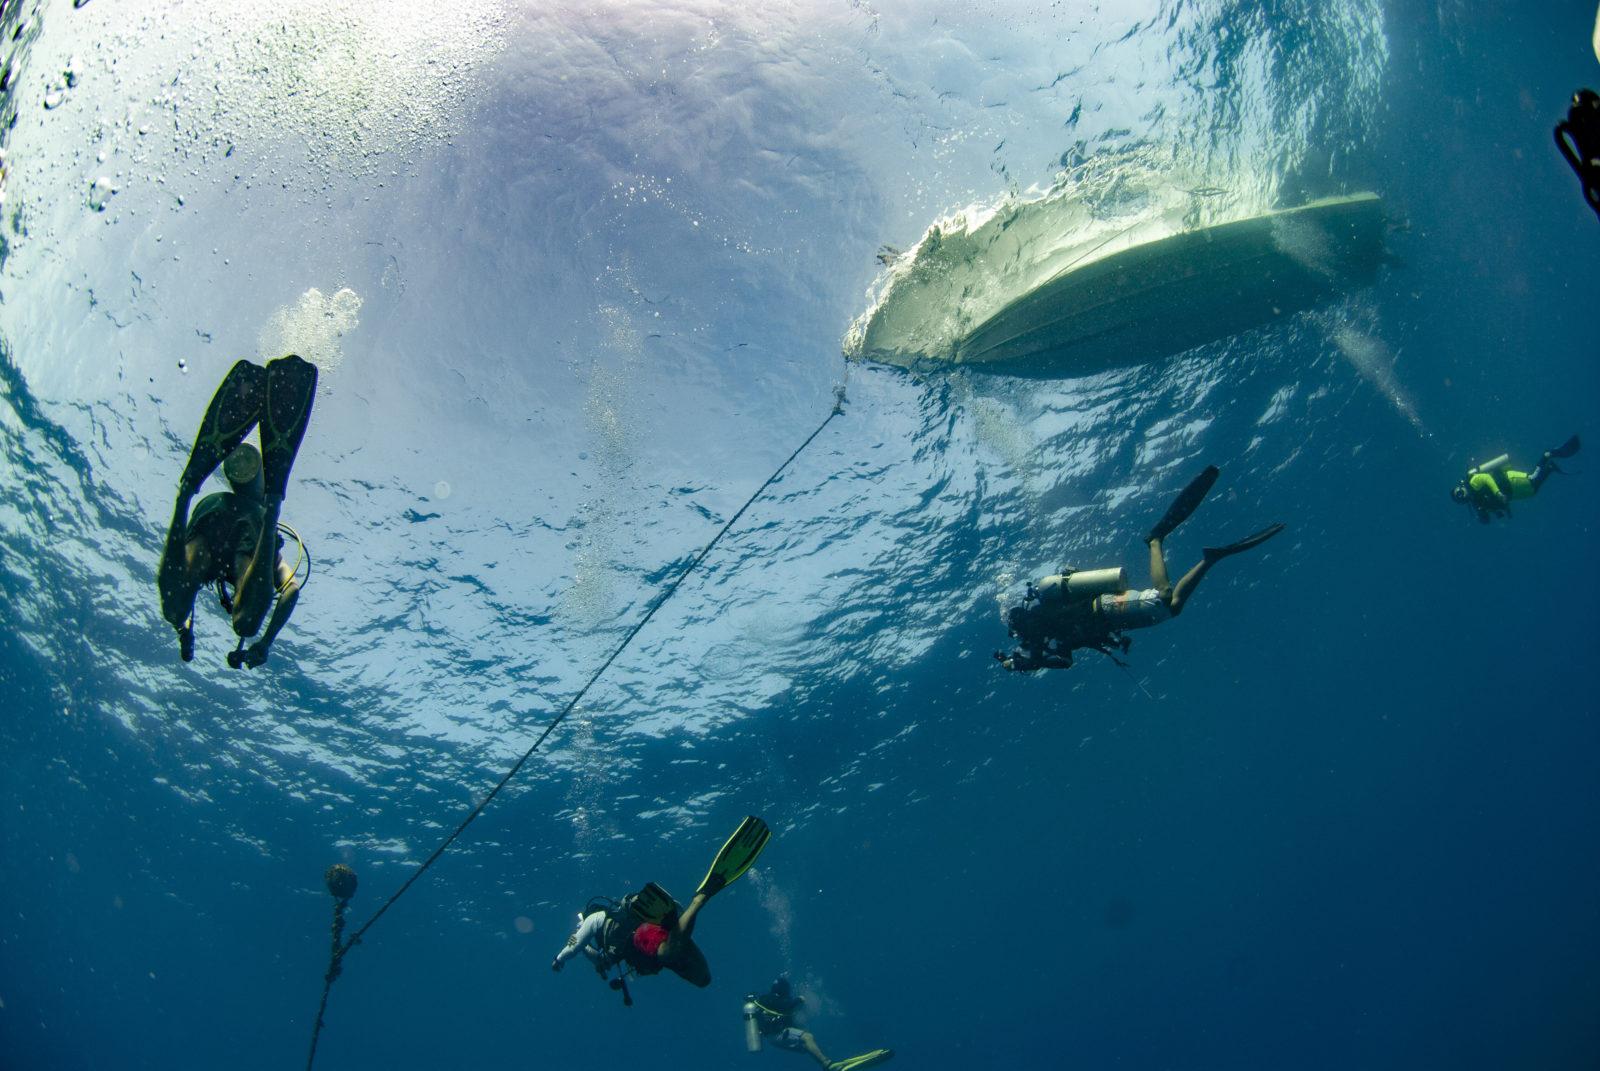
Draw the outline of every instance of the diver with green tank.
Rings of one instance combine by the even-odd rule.
[[[1258,546],[1282,531],[1285,525],[1275,524],[1229,545],[1204,548],[1201,560],[1174,585],[1169,582],[1162,541],[1200,505],[1220,474],[1216,466],[1209,466],[1183,490],[1148,536],[1152,588],[1130,591],[1123,567],[1080,572],[1064,566],[1060,573],[1029,584],[1023,602],[1011,608],[1006,615],[1010,635],[1019,641],[1010,655],[996,650],[994,657],[1006,670],[1019,672],[1070,668],[1074,649],[1093,649],[1114,659],[1113,648],[1125,652],[1131,643],[1123,631],[1154,626],[1179,615],[1208,570],[1218,561]]]
[[[603,979],[616,967],[618,976],[609,980],[610,987],[622,992],[625,1005],[633,1004],[626,980],[631,976],[654,975],[666,968],[701,989],[711,984],[708,962],[692,937],[699,913],[707,902],[749,870],[771,839],[771,831],[760,818],[747,816],[719,851],[687,907],[683,907],[659,885],[651,881],[642,890],[616,901],[601,897],[591,899],[579,916],[579,925],[550,965],[557,972],[582,951]]]
[[[797,1026],[794,1021],[805,1001],[804,996],[794,993],[786,976],[780,975],[764,993],[747,995],[742,1011],[744,1017],[747,1049],[751,1052],[761,1051],[763,1039],[770,1040],[776,1047],[789,1051],[806,1053],[827,1071],[862,1071],[888,1061],[894,1054],[892,1050],[885,1048],[876,1049],[837,1061],[830,1060],[821,1050],[812,1033]]]
[[[293,614],[303,581],[297,576],[300,562],[310,563],[302,541],[279,517],[291,468],[308,422],[316,390],[317,369],[292,353],[261,366],[244,359],[236,363],[224,379],[207,410],[182,477],[157,576],[163,616],[177,632],[183,662],[194,658],[194,603],[199,590],[212,583],[240,641],[226,659],[232,668],[254,668],[266,662],[272,643]],[[190,502],[219,464],[231,490],[207,495],[190,514]],[[295,541],[301,551],[293,566],[286,565],[281,555],[283,533]],[[259,424],[261,450],[243,440]],[[267,629],[247,648],[244,642],[260,632],[265,619]]]
[[[1534,497],[1551,474],[1562,472],[1555,461],[1572,457],[1579,451],[1581,445],[1578,434],[1574,434],[1562,445],[1544,452],[1540,460],[1531,472],[1510,469],[1510,455],[1504,454],[1472,467],[1451,491],[1452,501],[1468,506],[1478,521],[1487,525],[1495,517],[1510,518],[1510,501]]]

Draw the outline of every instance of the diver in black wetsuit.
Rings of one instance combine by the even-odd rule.
[[[781,975],[764,994],[747,995],[743,1009],[746,1024],[747,1048],[752,1052],[760,1050],[763,1038],[782,1050],[807,1053],[826,1071],[862,1071],[893,1059],[893,1050],[881,1048],[836,1061],[830,1060],[822,1051],[811,1033],[795,1025],[795,1019],[805,1001],[804,997],[793,993],[787,978]]]
[[[299,543],[302,560],[307,556],[297,534],[279,521],[290,471],[307,426],[315,396],[317,369],[292,353],[260,366],[244,359],[236,363],[219,387],[208,408],[182,476],[157,575],[163,617],[175,628],[183,662],[194,656],[194,602],[201,588],[216,583],[220,602],[229,615],[240,645],[226,659],[232,668],[255,668],[267,660],[272,644],[295,610],[301,586],[293,568],[282,562],[280,528]],[[205,496],[190,514],[190,502],[219,464],[232,490]],[[261,450],[242,441],[259,424]],[[246,648],[245,642],[260,631],[267,624],[260,638]]]
[[[1554,127],[1554,137],[1559,150],[1580,181],[1584,199],[1600,218],[1600,94],[1586,88],[1577,91],[1572,95],[1567,118]]]

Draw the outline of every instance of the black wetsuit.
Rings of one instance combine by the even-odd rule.
[[[757,1007],[757,1028],[764,1037],[775,1037],[787,1029],[793,1027],[795,1015],[804,1002],[804,998],[793,994],[781,995],[770,989],[765,993],[752,999]]]

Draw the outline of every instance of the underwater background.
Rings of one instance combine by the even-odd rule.
[[[329,1005],[319,1067],[809,1067],[788,1052],[745,1053],[739,1005],[784,970],[811,1002],[808,1025],[833,1057],[891,1045],[896,1067],[1591,1068],[1600,1063],[1600,721],[1593,672],[1600,607],[1600,474],[1581,453],[1509,522],[1479,527],[1447,495],[1467,465],[1504,450],[1526,466],[1573,431],[1595,438],[1600,229],[1550,138],[1574,88],[1599,82],[1592,3],[1432,0],[643,3],[10,0],[2,5],[0,303],[0,1065],[10,1068],[279,1068],[304,1062],[328,951],[330,862],[360,873],[350,918],[363,922],[518,757],[714,532],[828,414],[841,383],[849,402],[677,592],[494,804],[349,954]],[[1200,200],[1272,205],[1371,189],[1384,197],[1390,258],[1375,284],[1316,311],[1155,363],[1069,381],[846,366],[840,342],[880,279],[879,247],[908,248],[949,213],[1078,187],[1111,212],[1159,180]],[[299,610],[262,669],[229,671],[227,620],[202,598],[196,661],[181,664],[153,582],[174,488],[205,403],[232,361],[293,350],[318,363],[323,383],[284,510],[315,558]],[[1168,542],[1173,567],[1276,520],[1288,533],[1214,571],[1181,619],[1135,637],[1127,673],[1090,653],[1070,672],[1006,675],[990,659],[1021,583],[1065,563],[1146,570],[1143,533],[1205,463],[1222,467],[1218,490]],[[585,900],[658,881],[683,898],[744,814],[762,814],[777,834],[754,872],[708,906],[696,935],[714,971],[710,990],[642,978],[630,1010],[586,969],[547,970]]]

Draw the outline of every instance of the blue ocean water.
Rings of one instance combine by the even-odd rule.
[[[535,738],[697,551],[847,392],[848,405],[687,581],[515,781],[346,958],[317,1052],[321,1067],[804,1066],[790,1053],[743,1051],[741,1001],[788,971],[830,1056],[892,1045],[898,1067],[1593,1068],[1600,1060],[1600,791],[1593,776],[1600,483],[1583,454],[1507,524],[1473,525],[1446,495],[1468,463],[1505,450],[1521,460],[1593,426],[1600,235],[1549,135],[1574,87],[1599,82],[1591,3],[1150,2],[1109,5],[844,2],[377,5],[25,1],[3,5],[5,158],[0,190],[0,695],[0,1065],[21,1068],[267,1068],[303,1063],[328,955],[330,862],[359,871],[351,919],[365,921]],[[1394,224],[1378,284],[1323,310],[1150,365],[1079,380],[1027,382],[843,364],[839,341],[879,274],[879,246],[909,247],[943,214],[1044,188],[1072,169],[1140,151],[1278,202],[1375,189]],[[202,603],[197,660],[181,665],[153,584],[174,485],[205,402],[232,361],[294,348],[318,362],[324,381],[285,509],[316,560],[300,609],[261,670],[229,671],[226,619]],[[1287,534],[1215,570],[1181,619],[1135,637],[1128,674],[1091,654],[1070,672],[1012,677],[993,665],[1005,599],[1061,562],[1145,571],[1143,532],[1206,462],[1223,469],[1217,492],[1169,542],[1175,565],[1277,519]],[[658,880],[683,898],[743,814],[763,814],[777,833],[756,871],[709,905],[697,932],[714,984],[639,979],[632,1009],[580,967],[547,970],[585,899]]]

